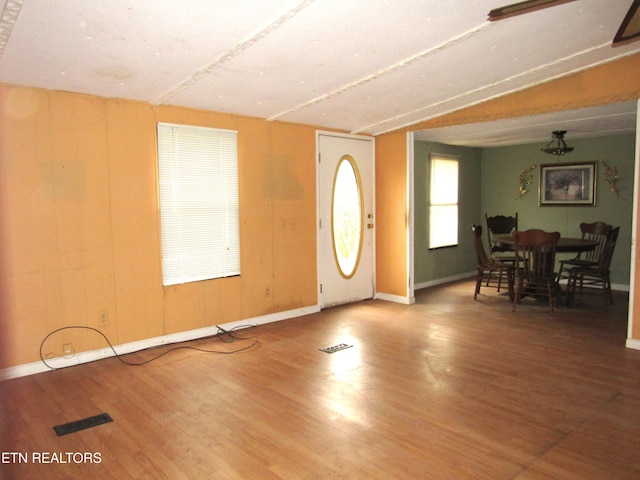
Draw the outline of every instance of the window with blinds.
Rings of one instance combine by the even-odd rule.
[[[458,245],[458,158],[431,155],[430,160],[429,205],[429,249]]]
[[[158,172],[161,230],[163,285],[171,285],[237,275],[240,273],[237,132],[209,128],[159,123],[157,127],[158,155]]]

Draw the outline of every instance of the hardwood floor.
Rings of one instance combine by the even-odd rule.
[[[514,314],[507,298],[485,288],[475,302],[473,279],[418,291],[416,305],[408,306],[374,300],[326,310],[321,313],[238,331],[237,336],[258,338],[260,343],[248,350],[226,356],[181,349],[143,366],[131,367],[111,358],[88,364],[6,381],[1,384],[3,430],[0,479],[62,478],[121,479],[466,479],[640,479],[640,351],[625,349],[627,296],[616,291],[614,305],[607,311],[602,309],[600,294],[578,296],[573,308],[560,308],[550,317],[546,303],[524,302]],[[115,421],[57,438],[52,426],[107,412]],[[216,338],[190,342],[190,346],[229,351],[250,343],[252,339],[226,343]],[[128,361],[142,361],[163,351],[158,348],[126,356]],[[65,463],[36,463],[44,452],[56,453]],[[319,348],[342,343],[353,346],[329,355]],[[101,463],[79,462],[75,451]],[[27,461],[22,463],[11,452],[23,453]]]

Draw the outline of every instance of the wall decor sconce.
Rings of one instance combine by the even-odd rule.
[[[619,173],[618,175],[617,167],[613,166],[609,166],[606,161],[603,161],[603,173],[604,179],[608,186],[610,191],[615,193],[619,198],[619,189],[617,183],[620,178]]]
[[[527,169],[520,172],[518,179],[520,196],[522,196],[526,194],[528,190],[528,186],[532,184],[533,180],[533,174],[532,172],[536,167],[535,163]]]

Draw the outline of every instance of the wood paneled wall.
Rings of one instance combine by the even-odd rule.
[[[115,345],[317,304],[315,143],[315,128],[175,107],[154,107],[146,103],[101,98],[4,85],[0,87],[0,162],[2,270],[0,277],[2,309],[2,368],[39,360],[39,344],[48,333],[63,326],[80,325],[99,328]],[[156,159],[156,122],[180,123],[238,130],[241,216],[241,276],[169,287],[162,287]],[[71,343],[77,353],[106,346],[96,335],[83,331],[64,331],[48,353],[61,354],[62,343]]]
[[[375,191],[376,201],[376,290],[381,293],[405,298],[409,295],[408,284],[407,258],[409,254],[407,250],[408,221],[407,184],[407,154],[406,135],[401,133],[377,136],[375,149],[376,187]]]

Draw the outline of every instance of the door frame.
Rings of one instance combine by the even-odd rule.
[[[316,166],[316,251],[317,277],[316,285],[317,291],[317,305],[321,306],[321,293],[320,288],[321,284],[320,271],[321,247],[320,234],[320,171],[320,135],[337,137],[346,139],[363,140],[367,140],[372,142],[371,174],[371,197],[373,217],[373,223],[376,224],[375,193],[376,178],[375,171],[375,137],[365,135],[347,134],[338,132],[323,130],[316,130],[316,152],[315,156]],[[372,278],[373,291],[372,292],[372,298],[376,298],[376,229],[374,226],[371,240],[372,246],[371,250]]]

